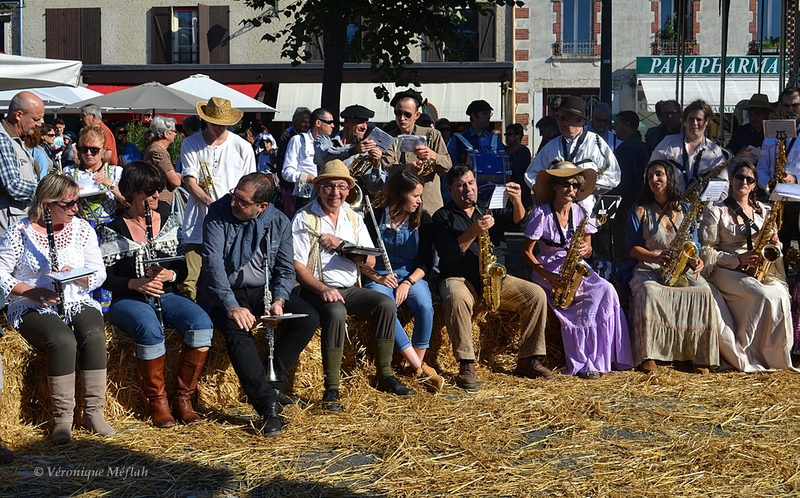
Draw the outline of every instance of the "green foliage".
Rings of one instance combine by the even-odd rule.
[[[128,133],[127,137],[129,142],[133,143],[143,154],[147,147],[145,138],[149,130],[149,126],[139,121],[134,121],[126,123],[126,128]],[[177,133],[173,142],[167,149],[174,166],[177,162],[180,156],[180,150],[183,137],[180,133]]]
[[[281,54],[295,66],[311,59],[310,45],[317,42],[318,35],[336,35],[345,41],[339,49],[343,52],[347,50],[345,33],[349,23],[361,24],[349,49],[350,60],[369,61],[375,83],[392,82],[401,86],[418,85],[418,72],[413,67],[411,48],[420,47],[423,51],[435,46],[444,47],[444,53],[448,60],[460,60],[461,54],[449,46],[457,46],[458,37],[457,26],[464,20],[461,9],[469,9],[484,13],[491,11],[494,6],[523,5],[521,0],[440,0],[435,3],[425,0],[288,0],[287,4],[273,0],[244,0],[245,4],[259,12],[255,17],[241,21],[268,29],[261,39],[270,42],[283,41]],[[388,101],[388,93],[382,85],[376,88],[376,94]]]

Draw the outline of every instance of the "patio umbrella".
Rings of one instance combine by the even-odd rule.
[[[29,91],[40,97],[44,104],[46,110],[58,109],[64,105],[87,99],[93,98],[102,94],[93,90],[83,87],[55,86],[57,87],[37,88],[31,88],[25,89],[0,91],[0,110],[7,109],[12,98],[20,91]]]
[[[229,100],[232,106],[244,112],[276,112],[276,109],[260,101],[254,99],[242,93],[212,79],[208,75],[196,74],[167,86],[199,97],[199,100],[209,100],[210,96],[219,97]]]
[[[0,54],[0,90],[7,90],[24,89],[34,87],[46,87],[63,85],[78,86],[80,82],[82,63],[77,61],[37,58]]]
[[[78,112],[81,107],[88,104],[95,104],[103,111],[117,112],[162,113],[195,114],[197,101],[206,100],[191,94],[165,86],[157,82],[150,82],[137,86],[100,96],[87,99],[62,107],[59,112]]]

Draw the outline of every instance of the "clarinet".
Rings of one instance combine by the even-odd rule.
[[[146,227],[146,252],[148,256],[148,259],[154,259],[156,255],[154,246],[151,209],[149,203],[149,199],[144,199],[144,212]],[[154,299],[154,304],[156,313],[163,331],[164,327],[163,314],[160,297],[156,296]]]
[[[49,260],[52,272],[58,272],[60,266],[59,266],[53,226],[51,215],[49,208],[45,207],[44,210],[44,218],[46,226],[49,250]],[[58,308],[59,317],[64,318],[65,314],[64,294],[63,285],[60,281],[54,280],[54,288],[59,297]]]
[[[271,309],[272,301],[272,294],[269,287],[270,283],[269,261],[270,237],[268,236],[266,241],[267,243],[267,249],[264,254],[263,268],[264,272],[264,293],[263,297],[264,303],[264,312],[265,316]],[[268,373],[268,381],[275,382],[278,380],[274,369],[274,329],[267,327],[267,333],[269,351],[268,360],[269,364]]]

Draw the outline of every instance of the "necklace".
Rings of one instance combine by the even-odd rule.
[[[141,228],[142,228],[142,230],[146,232],[146,228],[144,224],[139,221],[138,219],[133,217],[130,213],[131,212],[126,212],[126,218],[130,220],[135,224]]]

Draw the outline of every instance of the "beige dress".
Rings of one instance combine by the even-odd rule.
[[[718,330],[721,326],[711,289],[702,277],[695,278],[693,271],[688,271],[682,279],[683,287],[668,287],[660,283],[661,265],[639,261],[635,268],[630,284],[632,295],[630,328],[635,365],[647,359],[666,361],[691,361],[697,365],[719,366]],[[639,220],[634,207],[629,222],[629,238],[639,239],[634,245],[640,245],[657,254],[667,249],[683,218],[682,214],[677,215],[674,228],[656,205],[645,206],[643,219]]]
[[[722,319],[726,324],[719,342],[721,358],[735,369],[745,372],[758,372],[773,369],[791,369],[790,349],[793,341],[790,295],[785,279],[782,259],[772,266],[763,282],[757,280],[738,270],[740,254],[747,252],[747,239],[743,220],[735,215],[724,203],[707,208],[701,224],[700,239],[704,246],[701,255],[705,263],[704,275],[708,275]],[[762,227],[770,208],[760,203],[762,214],[753,213],[753,221],[758,228]],[[752,243],[757,243],[758,233],[752,233]]]

